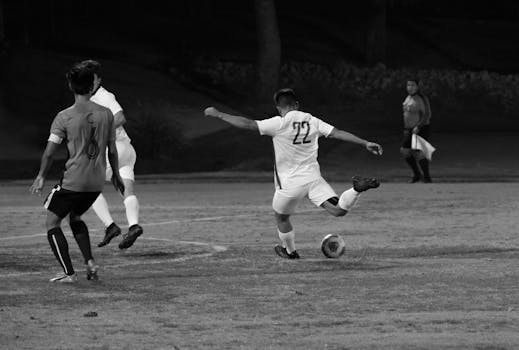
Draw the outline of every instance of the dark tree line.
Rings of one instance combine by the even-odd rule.
[[[275,2],[274,0],[255,0],[255,8],[258,48],[257,59],[257,85],[256,89],[258,97],[262,100],[266,100],[272,93],[276,89],[279,82],[279,74],[281,63],[281,41],[278,26]],[[367,20],[366,37],[364,58],[367,63],[372,64],[381,62],[385,62],[386,54],[386,12],[387,0],[367,0]]]
[[[3,2],[4,1],[0,0],[0,55],[3,54],[6,45],[5,32],[4,17]]]

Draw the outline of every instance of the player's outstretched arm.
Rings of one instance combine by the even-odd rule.
[[[334,128],[328,137],[337,139],[342,141],[349,142],[357,144],[362,145],[370,152],[377,155],[382,155],[383,151],[382,146],[376,143],[370,142],[348,132],[335,128]]]
[[[209,107],[204,110],[205,116],[218,118],[238,128],[250,130],[258,130],[258,126],[255,121],[244,117],[231,115],[226,113],[221,112],[213,107]]]
[[[41,195],[41,191],[42,191],[47,174],[51,167],[53,162],[54,156],[57,152],[59,144],[51,141],[48,141],[46,148],[42,156],[41,161],[40,169],[38,174],[36,178],[30,188],[31,194],[36,194]]]

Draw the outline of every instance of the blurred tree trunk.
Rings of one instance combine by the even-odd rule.
[[[386,0],[369,0],[367,13],[368,13],[367,25],[368,25],[366,36],[366,44],[365,59],[370,64],[374,64],[380,62],[385,62],[386,56]]]
[[[256,72],[256,89],[257,97],[261,103],[270,103],[270,98],[278,87],[281,61],[281,45],[274,0],[255,0],[255,8],[258,48]]]
[[[50,34],[50,38],[53,43],[56,39],[57,37],[56,22],[56,7],[55,0],[50,0],[49,3],[49,16]]]
[[[23,0],[23,17],[24,37],[24,44],[29,47],[30,41],[30,36],[29,32],[30,28],[30,10],[28,2],[28,0]]]
[[[0,0],[0,54],[2,54],[6,45],[5,27],[4,22],[4,15],[3,4],[3,0]]]

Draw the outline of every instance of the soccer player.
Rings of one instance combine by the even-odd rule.
[[[414,174],[409,183],[415,183],[421,180],[425,183],[431,183],[432,181],[429,169],[429,161],[421,151],[411,149],[412,134],[416,134],[429,141],[430,139],[430,130],[431,110],[428,98],[420,92],[419,86],[420,82],[419,79],[412,78],[407,80],[406,87],[408,94],[403,103],[403,122],[404,126],[403,135],[403,139],[400,151],[404,159],[411,169]]]
[[[275,246],[275,252],[283,258],[296,259],[300,257],[295,246],[295,235],[289,216],[294,213],[297,205],[303,198],[308,197],[316,206],[321,207],[334,216],[343,216],[352,208],[359,198],[360,193],[379,186],[379,180],[372,178],[362,178],[357,176],[353,177],[353,187],[347,190],[339,197],[331,187],[322,177],[317,159],[318,153],[318,138],[322,136],[333,138],[362,145],[369,151],[378,155],[382,155],[382,147],[378,144],[366,141],[350,133],[340,130],[308,113],[299,111],[299,104],[293,89],[281,89],[274,94],[274,102],[280,115],[269,119],[255,121],[244,117],[231,115],[221,112],[212,106],[204,110],[206,116],[219,118],[232,125],[242,129],[257,130],[262,135],[272,136],[275,154],[274,179],[276,188],[272,203],[281,244]]]
[[[64,270],[49,281],[53,282],[71,283],[78,280],[69,255],[68,244],[61,228],[61,222],[68,214],[71,230],[83,256],[87,272],[87,279],[97,279],[98,266],[93,259],[88,229],[80,216],[90,207],[102,190],[104,183],[106,167],[105,149],[108,149],[108,158],[113,169],[118,169],[118,160],[115,139],[114,118],[110,110],[90,101],[94,86],[94,75],[79,64],[75,64],[66,75],[70,87],[76,100],[72,106],[58,113],[51,126],[49,139],[42,158],[39,172],[30,189],[32,194],[41,194],[47,174],[60,143],[66,142],[69,157],[66,162],[64,174],[60,183],[54,187],[44,202],[44,206],[47,210],[46,226],[48,241],[55,256]],[[114,171],[112,178],[113,185],[120,191],[124,193],[124,185],[118,171]]]
[[[118,153],[119,171],[125,185],[124,198],[123,203],[125,207],[129,230],[123,237],[122,241],[118,244],[120,249],[126,249],[132,246],[138,237],[143,234],[143,230],[139,223],[139,201],[135,194],[134,189],[135,176],[134,175],[134,167],[136,160],[136,153],[130,139],[123,126],[126,120],[123,110],[117,101],[114,95],[101,86],[101,66],[99,62],[92,60],[88,60],[81,63],[94,74],[94,93],[91,98],[91,101],[110,109],[114,116],[114,126],[116,130],[116,145]],[[105,226],[105,235],[102,241],[97,245],[100,247],[107,245],[112,239],[120,234],[121,230],[117,224],[113,220],[109,210],[108,204],[103,194],[100,194],[92,206],[93,209]],[[106,180],[109,181],[112,175],[112,168],[108,166],[106,172]]]

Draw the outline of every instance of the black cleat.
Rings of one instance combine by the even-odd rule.
[[[283,258],[288,259],[300,259],[300,257],[296,250],[291,253],[288,253],[285,247],[283,247],[280,245],[276,245],[274,248],[276,254]]]
[[[410,183],[416,183],[422,180],[421,176],[414,176],[407,182]]]
[[[114,223],[113,223],[105,229],[105,235],[102,241],[96,246],[101,247],[102,247],[108,244],[112,239],[121,234],[121,229]]]
[[[97,280],[99,279],[98,274],[99,266],[93,261],[95,260],[89,260],[86,267],[86,276],[87,280]]]
[[[429,177],[424,177],[423,180],[424,183],[432,183],[432,179],[429,175]]]
[[[123,236],[123,240],[120,242],[119,247],[121,249],[126,249],[132,246],[138,237],[143,234],[143,230],[141,226],[137,224],[130,226],[128,233],[127,233]]]
[[[379,180],[375,178],[366,178],[358,176],[354,176],[353,178],[352,176],[353,186],[354,190],[358,192],[363,192],[373,188],[377,188],[381,185],[380,184]]]

